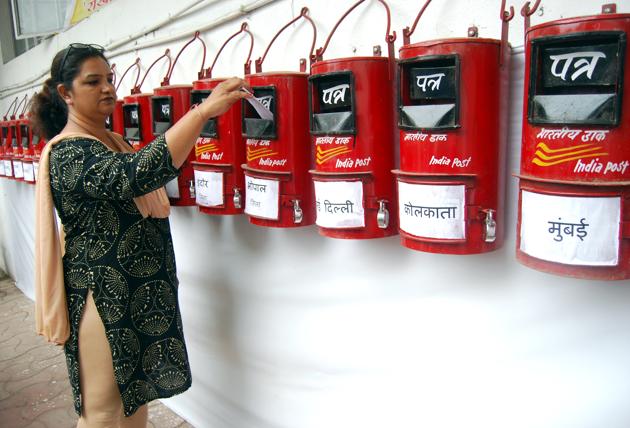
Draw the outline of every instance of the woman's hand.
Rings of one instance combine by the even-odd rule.
[[[212,90],[211,94],[199,105],[197,107],[204,118],[208,119],[219,116],[224,113],[236,102],[242,99],[251,96],[240,89],[243,87],[247,87],[247,86],[244,80],[236,77],[234,77],[222,82]]]

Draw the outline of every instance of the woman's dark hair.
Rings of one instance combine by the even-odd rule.
[[[51,76],[44,83],[42,90],[34,95],[31,102],[30,112],[34,130],[45,138],[50,139],[60,133],[67,123],[68,110],[66,103],[57,90],[57,85],[61,83],[69,90],[72,86],[72,82],[78,74],[83,63],[87,58],[99,57],[109,63],[103,53],[103,48],[96,45],[72,44],[56,54],[51,65]]]

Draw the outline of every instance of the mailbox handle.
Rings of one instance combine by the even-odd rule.
[[[6,121],[10,111],[12,107],[15,107],[15,105],[17,102],[19,98],[19,97],[16,96],[16,97],[13,101],[9,106],[9,107],[4,116],[4,120]]]
[[[168,75],[168,70],[170,70],[171,64],[170,49],[166,49],[165,53],[154,61],[149,67],[145,73],[139,85],[134,86],[134,87],[131,92],[131,94],[138,94],[141,92],[141,88],[149,72],[156,63],[161,60],[161,59],[166,57],[169,61],[169,66],[167,72],[167,77]],[[166,75],[165,78],[166,80]]]
[[[263,55],[259,58],[255,60],[255,68],[257,73],[262,72],[262,64],[264,61],[270,48],[277,38],[284,30],[297,21],[301,18],[306,19],[311,25],[313,29],[313,39],[309,55],[310,64],[312,64],[314,60],[314,52],[316,41],[317,36],[317,32],[316,27],[312,19],[308,16],[309,10],[307,7],[303,7],[299,16],[298,16],[292,20],[279,30],[273,38],[267,47]],[[300,72],[306,72],[306,65],[305,60],[301,59],[300,62]]]
[[[526,1],[522,7],[520,12],[524,19],[524,38],[530,26],[530,16],[533,15],[538,8],[542,0],[536,0],[533,6],[530,9],[530,1]]]
[[[388,45],[389,56],[392,61],[394,58],[394,42],[396,39],[396,31],[390,34],[391,24],[391,17],[390,10],[387,4],[384,0],[377,0],[385,7],[387,14],[387,26],[385,40]],[[333,35],[343,20],[356,8],[366,0],[359,0],[349,9],[345,13],[334,26],[323,47],[316,50],[316,60],[319,61],[323,59],[323,55],[326,50]]]
[[[170,78],[172,74],[177,61],[182,53],[190,44],[196,40],[200,41],[203,47],[203,54],[201,68],[198,74],[198,79],[202,79],[204,76],[204,70],[206,54],[206,46],[204,41],[200,37],[200,32],[196,31],[192,39],[189,41],[181,48],[172,64],[166,77],[162,83],[162,86],[168,85],[170,82]]]
[[[20,108],[20,105],[21,107],[24,102],[26,107],[26,102],[28,99],[28,94],[25,94],[25,95],[20,102],[15,108],[11,117],[14,120],[17,112]],[[22,109],[22,115],[23,113],[24,109],[23,111]]]
[[[427,0],[419,12],[411,28],[407,27],[403,29],[403,45],[407,45],[410,44],[410,40],[411,36],[415,31],[418,23],[425,10],[431,1],[432,0]]]
[[[115,90],[118,91],[119,87],[127,73],[129,72],[132,67],[136,66],[137,70],[137,77],[134,86],[137,85],[138,78],[140,73],[140,68],[139,64],[141,58],[137,57],[134,63],[131,64],[125,71],[122,75],[118,83],[115,87]],[[112,68],[112,72],[115,65],[113,63]],[[114,75],[115,77],[115,72]]]
[[[246,75],[250,74],[251,70],[251,55],[253,50],[254,40],[252,33],[249,31],[247,22],[243,22],[239,31],[230,36],[224,43],[219,50],[212,64],[209,68],[205,70],[205,78],[212,78],[212,71],[221,53],[225,47],[232,39],[238,35],[243,32],[247,33],[250,37],[251,43],[249,52],[246,61],[244,65],[244,74]]]

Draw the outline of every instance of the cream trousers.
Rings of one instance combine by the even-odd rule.
[[[131,417],[125,417],[119,390],[115,380],[110,346],[107,340],[103,323],[99,315],[90,289],[88,295],[79,328],[79,350],[80,384],[82,399],[82,415],[78,420],[77,428],[143,428],[147,427],[148,411],[147,405],[142,405]]]

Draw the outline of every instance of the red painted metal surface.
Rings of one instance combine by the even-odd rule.
[[[170,111],[167,113],[170,118],[170,126],[178,121],[183,115],[187,113],[190,107],[190,93],[192,89],[192,85],[168,85],[155,88],[151,97],[152,105],[151,119],[154,125],[153,132],[156,136],[166,131],[166,129],[160,132],[154,128],[159,114],[165,114],[162,109],[165,105],[170,104]],[[194,175],[191,163],[194,159],[194,154],[192,151],[180,168],[180,174],[177,179],[177,192],[179,196],[176,198],[176,193],[172,191],[170,186],[167,186],[167,191],[171,205],[176,206],[195,206],[194,183]],[[158,105],[155,100],[162,100],[163,102]]]
[[[30,184],[35,184],[35,179],[33,169],[33,159],[34,155],[33,138],[33,132],[30,124],[30,120],[22,115],[18,121],[19,135],[19,144],[22,150],[22,156],[23,180]]]
[[[306,142],[310,140],[309,129],[308,102],[308,73],[276,73],[270,72],[253,74],[247,77],[247,81],[254,91],[259,87],[275,89],[274,107],[275,138],[244,137],[247,163],[243,165],[246,176],[279,181],[280,192],[278,218],[270,220],[249,215],[250,222],[255,225],[277,227],[295,227],[311,225],[315,220],[313,188],[308,172],[311,165],[311,148]],[[245,188],[246,198],[248,192]]]
[[[503,241],[504,217],[505,150],[507,133],[507,107],[509,71],[509,54],[506,49],[501,66],[501,40],[477,38],[457,38],[423,42],[405,46],[400,49],[400,76],[399,101],[402,106],[411,105],[410,94],[410,69],[419,67],[426,61],[430,63],[446,58],[455,69],[458,92],[454,105],[456,119],[450,125],[422,126],[408,126],[400,129],[400,169],[396,171],[399,182],[412,184],[441,185],[465,185],[464,221],[465,239],[439,239],[414,235],[400,230],[402,244],[411,249],[436,253],[457,254],[471,254],[491,251],[500,247]],[[496,224],[493,238],[488,232],[485,225],[490,211]]]
[[[227,112],[215,119],[216,136],[212,137],[208,136],[200,136],[197,140],[195,147],[193,167],[196,170],[223,174],[223,204],[212,206],[199,206],[199,210],[203,213],[211,215],[229,215],[242,214],[244,207],[244,176],[241,166],[245,161],[245,145],[243,144],[241,118],[241,103],[235,103]],[[199,91],[203,92],[210,91],[226,79],[220,78],[204,79],[193,82],[193,91]]]
[[[397,233],[397,212],[394,181],[391,170],[394,166],[394,108],[395,57],[394,46],[396,32],[390,33],[391,19],[389,7],[384,0],[378,0],[385,9],[387,20],[385,38],[388,48],[388,57],[380,57],[380,46],[374,46],[374,57],[358,57],[323,60],[323,55],[340,23],[365,0],[360,0],[353,4],[336,23],[323,46],[316,51],[316,62],[311,66],[310,89],[311,139],[313,144],[314,168],[311,173],[315,188],[316,208],[316,221],[321,235],[334,238],[349,239],[365,239],[386,237]],[[349,196],[363,206],[359,207],[349,199],[343,202]],[[329,201],[328,196],[334,197],[334,201]],[[322,191],[325,187],[334,191]],[[317,195],[318,186],[322,193]],[[362,200],[357,200],[360,193]]]
[[[558,20],[538,25],[528,29],[526,35],[525,83],[517,242],[517,258],[522,264],[541,271],[569,277],[606,280],[630,279],[630,144],[630,98],[627,88],[630,77],[630,55],[627,39],[630,29],[630,14],[613,13]],[[542,195],[569,198],[597,198],[612,197],[620,200],[618,261],[616,265],[600,266],[585,264],[562,263],[532,256],[522,250],[522,225],[525,221],[522,210],[522,199],[524,191]],[[617,93],[610,115],[603,116],[595,109],[582,119],[574,115],[595,101],[574,97],[599,93],[597,85],[570,87],[565,82],[588,82],[592,76],[598,77],[598,67],[606,67],[613,58],[618,62],[616,69],[608,75],[604,93]],[[568,112],[564,117],[553,118],[552,113],[537,106],[545,96],[549,98],[556,97],[560,106]],[[563,91],[543,91],[547,73],[562,79]],[[607,43],[618,52],[606,51],[603,57],[596,53]],[[543,55],[546,49],[557,48],[556,55]],[[569,51],[587,53],[576,56]],[[583,244],[576,240],[576,248]],[[543,62],[548,58],[551,64]]]

